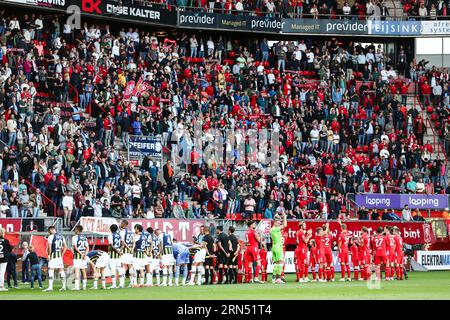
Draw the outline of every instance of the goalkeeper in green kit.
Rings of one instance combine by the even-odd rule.
[[[271,248],[272,254],[273,265],[272,278],[272,283],[285,283],[281,278],[282,270],[284,262],[282,230],[287,226],[287,220],[286,215],[287,214],[283,213],[283,223],[278,219],[274,221],[274,224],[270,232],[272,244],[272,250]]]

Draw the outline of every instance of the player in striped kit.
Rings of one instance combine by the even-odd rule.
[[[55,270],[58,270],[61,278],[62,283],[62,287],[60,291],[66,290],[66,275],[64,270],[63,257],[67,249],[66,241],[63,236],[56,232],[55,226],[49,226],[48,231],[49,235],[47,245],[47,252],[49,259],[48,266],[48,270],[49,287],[43,291],[50,292],[48,291],[53,291],[53,287]]]
[[[121,251],[123,246],[123,241],[118,231],[118,225],[114,224],[110,226],[111,233],[108,237],[109,247],[109,254],[110,258],[109,265],[111,270],[112,284],[110,288],[111,289],[117,288],[117,277],[119,277],[119,288],[124,288],[124,284],[125,276],[124,271],[121,265]]]
[[[133,287],[144,287],[145,274],[144,269],[145,271],[146,253],[145,255],[146,248],[146,244],[147,240],[145,235],[143,233],[143,229],[142,225],[138,224],[134,226],[135,233],[132,248],[133,256],[132,283]],[[139,286],[137,282],[138,272],[139,274]]]
[[[130,273],[130,279],[133,272],[132,268],[133,260],[132,248],[133,242],[133,236],[134,238],[133,232],[127,229],[128,225],[128,220],[122,220],[120,224],[120,236],[122,240],[122,251],[121,260],[122,268],[121,272],[125,275],[127,269]],[[129,288],[133,285],[130,283]]]
[[[75,269],[75,286],[72,290],[80,290],[80,276],[81,274],[83,279],[82,282],[82,286],[83,290],[86,290],[87,284],[87,275],[86,271],[89,259],[86,257],[86,253],[87,253],[89,249],[89,245],[86,236],[82,235],[83,230],[83,226],[77,225],[75,228],[75,234],[72,238],[72,244],[74,256],[73,264]]]
[[[146,287],[150,287],[154,285],[152,280],[153,274],[153,269],[152,260],[153,252],[152,248],[153,244],[152,235],[150,232],[151,230],[153,233],[153,229],[150,227],[145,231],[143,233],[146,238],[145,242],[146,246],[145,253],[145,267],[146,283]]]
[[[155,229],[155,233],[158,237],[162,243],[162,250],[163,248],[162,255],[161,263],[163,274],[163,281],[162,286],[173,286],[173,273],[174,259],[173,254],[172,241],[171,236],[167,233],[163,232],[159,229]],[[166,282],[168,277],[168,283]]]

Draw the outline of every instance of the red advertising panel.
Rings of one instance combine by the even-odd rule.
[[[166,219],[134,219],[128,221],[131,222],[130,229],[136,224],[140,224],[143,226],[144,230],[150,227],[154,229],[160,229],[169,234],[178,241],[183,242],[192,242],[192,237],[198,235],[200,228],[205,222],[204,220],[188,220]]]
[[[431,243],[435,241],[430,223],[410,222],[375,221],[345,221],[344,223],[346,224],[351,236],[359,236],[361,233],[361,228],[365,226],[368,228],[370,236],[379,226],[383,227],[387,225],[399,227],[404,243],[411,244],[416,244]],[[299,221],[288,221],[288,225],[287,230],[288,234],[287,243],[289,245],[295,245],[295,234],[298,229]],[[330,231],[332,235],[333,241],[337,241],[337,237],[341,230],[339,223],[335,222],[329,222]],[[324,225],[325,221],[310,221],[306,220],[307,229],[312,229],[314,234],[316,228]]]
[[[22,219],[18,218],[1,218],[0,221],[0,228],[1,228],[5,229],[7,233],[12,232],[21,232],[22,226]]]

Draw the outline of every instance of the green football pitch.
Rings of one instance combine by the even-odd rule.
[[[37,288],[31,290],[28,285],[20,285],[18,289],[11,289],[7,292],[0,292],[0,300],[130,300],[187,300],[196,299],[219,300],[237,300],[242,299],[255,300],[300,299],[326,300],[335,299],[416,299],[450,299],[450,272],[446,271],[434,272],[419,272],[409,273],[409,280],[399,281],[381,281],[379,289],[375,283],[371,285],[363,281],[355,282],[305,283],[293,283],[295,276],[288,275],[286,284],[248,284],[175,287],[159,287],[126,289],[71,291],[59,292],[60,282],[55,281],[55,292],[43,292]],[[336,280],[340,280],[338,274]]]

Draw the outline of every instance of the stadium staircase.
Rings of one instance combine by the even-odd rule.
[[[431,155],[431,160],[444,160],[447,166],[447,171],[449,168],[449,163],[441,140],[439,135],[440,125],[438,121],[434,120],[436,116],[433,116],[434,112],[432,109],[423,107],[416,96],[408,96],[407,101],[407,108],[409,109],[415,106],[418,111],[420,116],[424,119],[427,129],[423,139],[426,144],[428,140],[433,148],[433,152]]]
[[[407,15],[404,12],[402,2],[401,4],[400,0],[385,0],[384,2],[389,11],[390,17],[393,18],[402,18]]]

